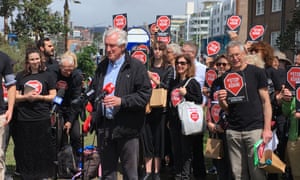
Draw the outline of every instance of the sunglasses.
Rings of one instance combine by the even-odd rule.
[[[228,63],[216,63],[216,66],[221,66],[221,65],[225,67],[225,65],[226,67]]]
[[[179,65],[178,64],[182,65],[186,65],[188,63],[186,62],[180,61],[182,62],[175,62],[175,65]]]

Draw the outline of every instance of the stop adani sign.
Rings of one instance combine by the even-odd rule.
[[[232,15],[234,16],[230,16],[227,20],[227,26],[230,30],[234,31],[238,29],[240,26],[242,21],[240,16]]]
[[[300,67],[296,66],[291,66],[288,68],[287,75],[287,79],[288,85],[289,85],[291,90],[295,90],[296,86],[296,82],[300,82]]]
[[[238,103],[248,101],[248,98],[245,87],[244,79],[242,75],[236,72],[232,72],[234,73],[227,73],[224,79],[224,86],[227,91],[227,99],[229,104],[236,103]]]

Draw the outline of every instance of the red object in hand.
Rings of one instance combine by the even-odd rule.
[[[83,127],[83,132],[86,133],[89,131],[91,122],[92,121],[92,117],[91,113],[93,110],[92,104],[89,102],[88,103],[86,106],[86,110],[90,113],[89,114],[84,122]]]
[[[106,84],[103,88],[103,92],[106,92],[106,94],[110,94],[114,91],[115,87],[113,83],[109,82],[111,83]]]

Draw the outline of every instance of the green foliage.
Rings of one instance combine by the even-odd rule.
[[[64,28],[62,17],[57,13],[51,13],[48,7],[52,0],[25,0],[21,6],[20,4],[19,12],[16,17],[16,21],[11,23],[14,27],[14,32],[20,37],[27,37],[34,36],[36,40],[40,38],[43,38],[46,34],[49,35],[60,34],[58,33],[63,32]]]
[[[300,42],[295,42],[295,37],[296,33],[300,31],[300,11],[299,9],[295,9],[293,12],[293,18],[287,22],[287,27],[284,33],[280,34],[280,35],[277,40],[277,44],[279,45],[279,49],[282,51],[291,50],[289,51],[294,51],[298,49],[300,45]]]
[[[77,53],[78,64],[78,68],[82,70],[82,72],[86,74],[86,76],[93,76],[96,66],[94,61],[92,57],[93,56],[97,53],[97,49],[96,46],[92,45],[93,46],[87,46],[82,49],[81,52]]]
[[[11,46],[6,43],[1,43],[4,41],[3,38],[0,38],[0,51],[2,51],[9,55],[15,62],[16,60],[16,64],[14,66],[14,70],[15,72],[19,72],[19,71],[23,70],[24,66],[25,52],[26,47],[32,42],[28,41],[25,43],[26,42],[20,41],[18,42],[17,46]]]

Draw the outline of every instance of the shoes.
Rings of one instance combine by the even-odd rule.
[[[215,166],[212,167],[206,171],[208,172],[206,173],[216,175],[217,174],[217,170]]]
[[[154,173],[152,179],[155,180],[160,180],[160,173]]]
[[[152,180],[152,174],[150,173],[146,173],[142,179],[143,180]]]

